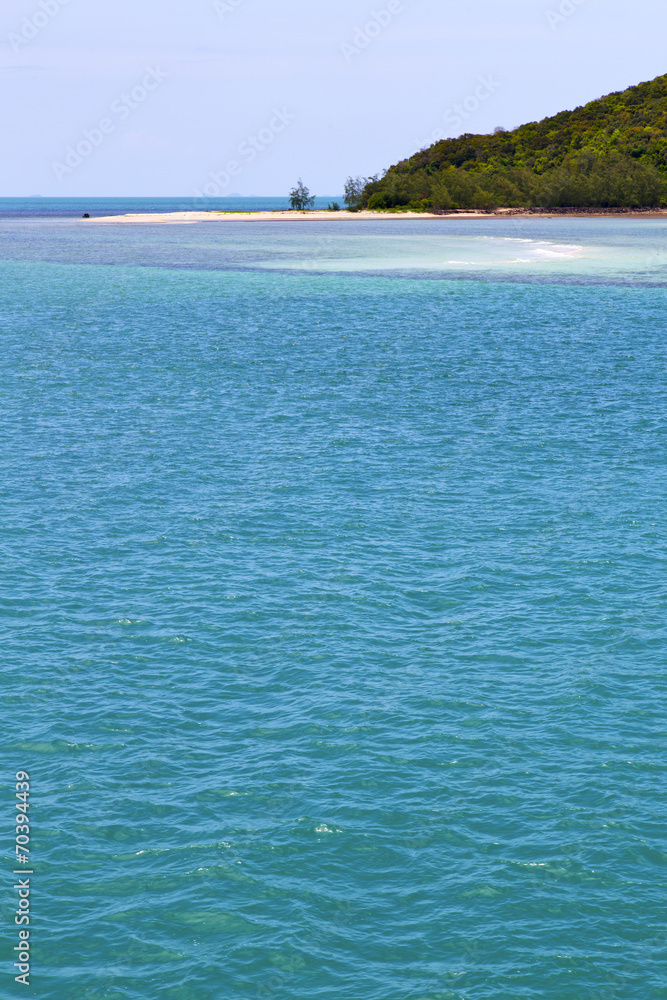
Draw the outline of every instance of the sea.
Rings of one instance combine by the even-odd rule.
[[[195,225],[99,223],[112,201],[16,202],[0,201],[2,764],[3,957],[0,996],[65,1000],[666,1000],[665,651],[667,640],[667,220],[646,218],[212,222]],[[25,943],[18,931],[29,929],[29,985],[15,981]],[[171,210],[161,202],[116,200],[117,211]]]
[[[97,217],[138,213],[154,214],[193,211],[253,212],[284,211],[290,208],[289,197],[243,197],[239,195],[219,198],[198,197],[166,198],[71,197],[67,198],[0,198],[0,219],[7,218],[23,219],[46,218],[58,219],[71,218],[80,218],[86,213],[93,218]],[[318,210],[326,209],[335,203],[344,208],[343,195],[327,197],[314,197],[313,208]]]

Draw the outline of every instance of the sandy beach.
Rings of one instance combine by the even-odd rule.
[[[418,212],[410,212],[393,214],[382,212],[369,211],[351,212],[343,210],[336,212],[314,210],[301,212],[297,211],[247,212],[200,212],[194,211],[159,214],[132,214],[100,217],[84,221],[138,224],[188,224],[225,221],[269,222],[278,221],[339,221],[354,220],[447,218],[447,216]],[[470,213],[470,217],[489,217],[483,213]],[[448,217],[461,218],[461,214]]]
[[[226,221],[255,222],[312,222],[433,220],[500,219],[511,217],[516,218],[591,218],[595,217],[622,218],[626,217],[663,218],[667,215],[667,209],[634,210],[559,210],[499,209],[493,212],[460,211],[451,213],[407,212],[362,211],[354,212],[343,210],[336,212],[327,211],[217,212],[187,211],[183,212],[131,214],[98,217],[83,220],[87,223],[142,224],[191,224]]]

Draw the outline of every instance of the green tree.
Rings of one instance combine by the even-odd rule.
[[[345,183],[344,194],[344,200],[349,209],[355,211],[362,208],[364,190],[370,179],[361,177],[348,177]]]
[[[463,134],[457,138],[442,140],[389,168],[381,178],[369,178],[362,193],[361,205],[403,208],[426,198],[436,210],[457,206],[465,208],[521,207],[568,208],[624,208],[661,206],[667,201],[667,74],[656,79],[607,96],[575,109],[507,131],[499,129],[488,135]],[[349,179],[352,204],[358,206],[358,179]]]
[[[315,197],[310,195],[310,191],[303,183],[302,179],[300,178],[296,187],[291,190],[289,195],[291,208],[293,210],[305,211],[310,209],[314,206]]]
[[[387,193],[379,192],[374,194],[369,198],[367,206],[369,210],[384,210],[388,208],[389,201]]]
[[[444,210],[448,209],[452,207],[452,198],[449,191],[444,183],[437,181],[435,182],[432,188],[431,198],[433,206],[437,209]]]

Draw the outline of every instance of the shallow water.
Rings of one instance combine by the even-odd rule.
[[[667,221],[647,219],[494,218],[484,219],[401,220],[393,218],[377,221],[225,221],[183,225],[107,223],[77,219],[0,219],[0,259],[164,267],[172,269],[221,270],[273,270],[440,279],[487,279],[505,281],[662,286],[667,283]]]
[[[31,771],[34,875],[32,986],[15,990],[42,1000],[242,1000],[270,997],[280,1000],[534,1000],[664,1000],[665,770],[661,753],[665,686],[665,224],[641,220],[488,221],[477,223],[416,222],[132,227],[13,221],[0,224],[2,579],[6,878],[11,878],[13,772]],[[8,962],[4,993],[16,995]]]

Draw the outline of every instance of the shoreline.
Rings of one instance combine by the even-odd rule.
[[[231,221],[256,222],[301,221],[324,222],[398,220],[446,220],[526,218],[530,219],[581,218],[647,218],[656,219],[667,218],[667,209],[513,209],[509,208],[486,212],[470,210],[441,213],[408,211],[404,212],[374,211],[363,210],[356,212],[344,210],[333,212],[325,210],[254,212],[211,211],[205,212],[192,211],[168,213],[143,213],[98,217],[80,220],[88,223],[155,224],[193,224],[211,222]]]

